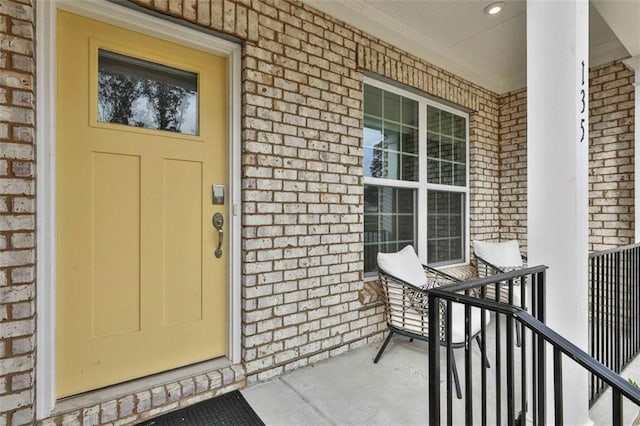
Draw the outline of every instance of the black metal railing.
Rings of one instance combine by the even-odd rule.
[[[640,244],[591,253],[589,257],[589,312],[590,316],[589,345],[590,355],[616,373],[620,373],[640,352]],[[607,388],[607,383],[592,374],[590,381],[590,402],[592,405]]]
[[[545,266],[538,266],[429,290],[429,335],[437,335],[439,331],[438,304],[447,304],[445,323],[445,364],[441,366],[440,345],[429,345],[429,425],[452,424],[523,424],[528,417],[534,424],[563,423],[563,394],[562,369],[563,359],[568,358],[612,387],[612,424],[621,424],[623,397],[640,407],[640,391],[585,352],[545,325]],[[463,399],[459,402],[452,390],[450,370],[454,354],[450,343],[456,320],[451,313],[456,302],[464,307],[464,337],[467,343],[464,349],[464,392]],[[521,301],[530,307],[531,315],[523,307],[500,302],[500,291],[507,291],[512,302],[515,290],[521,292]],[[474,322],[481,318],[482,327],[478,334],[481,338],[480,354],[473,354]],[[517,346],[514,336],[516,324],[523,328],[521,347]],[[546,379],[550,368],[554,378],[552,389],[547,389]],[[553,365],[547,366],[546,355],[548,348],[553,351]],[[441,388],[442,372],[446,374],[444,393]],[[487,340],[489,327],[494,329],[491,342]],[[491,315],[492,321],[487,325],[483,319]],[[547,400],[554,400],[554,407],[547,407]],[[547,392],[552,392],[553,398],[547,398]]]

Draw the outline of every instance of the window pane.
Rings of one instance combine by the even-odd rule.
[[[416,227],[415,223],[416,201],[416,191],[412,189],[394,188],[369,185],[365,185],[364,193],[365,197],[364,234],[365,256],[365,273],[371,273],[377,271],[376,260],[377,252],[392,252],[397,251],[409,244],[416,245]],[[375,204],[377,207],[369,207]]]
[[[464,260],[464,199],[464,194],[444,191],[428,191],[427,201],[428,205],[427,214],[427,225],[428,229],[427,242],[428,250],[427,257],[429,263],[443,264],[460,262]]]
[[[465,186],[466,184],[466,169],[465,165],[455,164],[454,167],[454,185],[459,186]]]
[[[429,183],[462,186],[466,186],[466,119],[449,112],[441,110],[428,104],[427,109],[427,126],[428,130],[427,143],[427,179]]]
[[[364,192],[364,209],[365,213],[378,213],[378,187],[373,185],[365,185]],[[368,218],[365,214],[365,220]],[[373,215],[368,217],[374,217]]]
[[[382,117],[382,90],[376,87],[368,85],[365,85],[364,90],[364,97],[366,101],[364,104],[364,113],[369,115],[373,115],[377,117]]]
[[[436,133],[428,133],[427,140],[427,156],[433,158],[439,158],[440,154],[440,150],[439,137]]]
[[[416,127],[418,123],[418,102],[407,98],[402,98],[402,123],[406,123],[401,126],[402,144],[401,149],[403,153],[412,155],[403,155],[402,160],[401,179],[408,181],[419,181],[419,163],[418,152],[419,148],[418,137],[418,128]]]
[[[370,272],[373,277],[373,272],[377,270],[377,259],[376,259],[378,251],[378,245],[373,245],[367,244],[366,238],[367,234],[365,231],[364,259],[364,267],[365,273]]]
[[[450,112],[440,111],[440,134],[448,136],[452,136],[453,126],[453,116]]]
[[[384,118],[388,120],[392,120],[396,122],[400,122],[401,109],[400,108],[401,100],[400,96],[392,92],[384,91],[383,97],[384,99],[384,108],[383,110]]]
[[[382,147],[382,143],[384,136],[382,132],[382,120],[376,118],[365,116],[364,123],[364,132],[363,130],[364,146],[367,147]]]
[[[427,179],[429,183],[440,183],[440,167],[439,169],[440,162],[436,160],[428,160],[427,163]]]
[[[402,159],[403,161],[402,166],[402,170],[401,168],[402,174],[401,179],[408,181],[418,181],[419,170],[418,161],[418,157],[416,156],[404,155]]]
[[[464,257],[462,242],[464,240],[461,238],[459,239],[451,239],[450,242],[450,258],[453,259],[458,259],[462,260]]]
[[[419,180],[418,135],[418,102],[365,84],[364,97],[365,112],[364,123],[364,176],[371,177],[400,180],[415,181]]]
[[[440,143],[440,158],[445,160],[449,160],[449,161],[453,160],[453,141],[451,137],[442,136]]]
[[[441,176],[440,183],[443,184],[447,185],[451,185],[454,183],[453,180],[453,167],[452,163],[443,161],[441,162],[440,163],[440,170]]]
[[[418,154],[418,133],[417,129],[411,128],[403,125],[402,130],[402,152],[405,153]]]
[[[402,98],[402,123],[413,126],[418,126],[418,102],[411,99],[406,98]]]
[[[448,217],[449,219],[448,232],[450,237],[462,237],[462,216],[453,214]]]
[[[433,197],[431,201],[435,206],[435,212],[440,215],[445,215],[449,212],[450,208],[449,198],[445,195],[448,193],[440,193],[433,191]],[[438,194],[442,194],[439,197]]]
[[[413,190],[398,190],[397,196],[398,198],[398,212],[410,215],[414,215],[415,210],[414,209],[414,202],[415,194]]]
[[[413,214],[409,216],[399,216],[397,221],[398,231],[398,240],[403,241],[414,241],[414,221]]]
[[[435,262],[439,263],[446,262],[450,258],[449,245],[449,240],[445,239],[436,240],[436,257]]]
[[[157,130],[163,130],[194,135],[198,134],[198,76],[194,73],[100,49],[98,55],[98,122],[114,123]]]
[[[464,117],[456,116],[454,116],[454,123],[453,136],[456,138],[464,140],[466,139],[466,121]]]
[[[384,132],[383,147],[385,149],[395,151],[401,151],[400,141],[401,139],[400,126],[394,123],[385,120],[384,125],[383,134]]]
[[[432,106],[428,106],[427,111],[427,127],[428,131],[433,132],[440,132],[440,110]]]
[[[462,141],[455,141],[454,144],[454,155],[453,160],[459,163],[464,164],[466,161],[466,147],[464,142]]]
[[[400,153],[388,151],[382,149],[374,148],[364,148],[364,170],[365,176],[380,178],[399,179],[399,169]]]

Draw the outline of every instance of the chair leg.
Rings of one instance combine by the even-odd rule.
[[[483,352],[482,349],[482,341],[480,335],[477,335],[476,338],[475,338],[478,345],[481,353],[484,358],[485,362],[485,366],[486,368],[490,368],[490,364],[487,356],[486,355],[486,351]]]
[[[461,388],[458,375],[456,363],[455,358],[455,356],[452,356],[452,373],[456,390],[457,397],[458,399],[462,399]]]
[[[516,334],[516,343],[517,347],[521,347],[521,324],[516,324],[515,330]]]
[[[382,354],[386,348],[392,337],[394,333],[393,331],[389,330],[389,333],[386,339],[376,356],[374,360],[374,364],[377,364]]]

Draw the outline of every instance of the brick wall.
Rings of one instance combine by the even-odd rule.
[[[363,217],[362,145],[362,82],[365,71],[378,74],[472,110],[470,122],[471,206],[471,232],[473,238],[498,238],[498,99],[496,95],[405,53],[396,48],[296,2],[277,1],[245,3],[239,2],[185,3],[137,0],[140,5],[236,36],[245,41],[243,56],[243,207],[244,219],[242,235],[243,265],[243,355],[249,381],[260,380],[318,361],[380,338],[384,329],[381,307],[362,307],[357,297],[363,285],[362,229]]]
[[[249,381],[261,380],[335,355],[381,338],[383,327],[381,306],[363,306],[357,296],[362,287],[362,80],[364,73],[381,75],[470,110],[470,202],[472,239],[518,238],[526,245],[526,93],[524,89],[500,97],[301,4],[283,0],[257,1],[131,0],[141,6],[243,39],[242,186],[243,190],[242,277],[243,359]],[[0,192],[0,424],[26,424],[33,419],[34,281],[33,14],[30,2],[2,1],[0,8]],[[632,75],[618,62],[591,71],[591,245],[595,248],[631,242],[633,229],[632,121],[633,105]],[[169,384],[51,419],[50,423],[141,419],[243,385],[246,371],[237,368]]]
[[[527,158],[526,133],[527,107],[526,88],[505,94],[500,97],[500,200],[500,236],[502,240],[515,239],[519,240],[522,251],[526,253],[527,233],[527,169],[526,164]]]
[[[634,72],[628,69],[620,62],[615,62],[590,70],[590,138],[589,211],[590,229],[589,240],[590,250],[601,250],[634,243],[634,113]]]
[[[590,69],[589,200],[589,251],[601,250],[634,243],[634,85],[634,73],[618,61]],[[526,216],[526,88],[500,96],[500,194],[500,231],[502,239],[518,238],[525,247],[527,237]]]
[[[34,127],[33,23],[34,13],[30,1],[7,1],[0,2],[0,102],[0,424],[29,424],[33,421],[34,383],[34,258]]]
[[[363,306],[357,296],[363,285],[362,81],[364,73],[381,75],[470,110],[470,201],[472,238],[495,239],[499,237],[499,153],[498,140],[499,104],[498,96],[292,0],[219,0],[203,1],[131,0],[136,4],[243,40],[242,102],[242,177],[244,221],[242,231],[242,323],[244,368],[216,371],[126,396],[47,419],[46,424],[97,424],[119,420],[126,423],[152,416],[243,385],[245,381],[262,380],[380,339],[384,328],[381,306]],[[0,75],[0,189],[0,254],[0,301],[0,424],[29,424],[33,413],[34,270],[33,265],[33,58],[33,11],[29,4],[4,0],[0,5],[1,58]]]
[[[295,3],[274,2],[274,6],[259,6],[258,42],[247,41],[245,52],[245,142],[243,196],[245,219],[243,230],[244,282],[243,318],[244,352],[249,380],[260,380],[328,357],[377,338],[384,327],[380,310],[362,309],[357,297],[362,285],[362,196],[362,80],[364,71],[374,73],[473,110],[470,122],[471,202],[472,236],[497,237],[497,157],[497,96],[402,52],[396,48]]]

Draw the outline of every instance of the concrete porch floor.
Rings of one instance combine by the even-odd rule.
[[[300,369],[263,383],[258,383],[243,390],[242,394],[267,425],[318,425],[425,424],[428,417],[427,404],[427,345],[423,342],[409,342],[407,338],[397,337],[390,344],[377,365],[372,361],[382,342],[360,348],[311,366]]]
[[[377,365],[372,361],[382,342],[363,347],[308,367],[302,368],[269,381],[252,385],[242,391],[243,395],[267,425],[401,425],[428,424],[427,355],[427,344],[423,342],[409,342],[407,338],[395,336]],[[595,425],[611,425],[611,399],[609,390],[591,409],[590,415]],[[636,359],[621,376],[640,381],[640,361]],[[464,420],[464,403],[456,399],[454,403],[454,424],[462,424]],[[639,409],[626,402],[624,409],[625,424],[631,424]],[[479,350],[474,343],[474,383],[480,383]],[[464,393],[463,355],[461,350],[455,350],[459,368]],[[496,424],[496,418],[491,404],[488,411],[487,424]],[[492,364],[488,377],[493,377],[494,356],[490,351],[489,358]],[[479,408],[474,415],[474,423],[479,423]],[[474,402],[480,403],[480,390],[474,397]],[[493,337],[488,335],[488,348],[493,344]],[[506,423],[504,414],[501,423]],[[447,380],[443,373],[441,380]],[[445,409],[443,403],[443,418]]]

